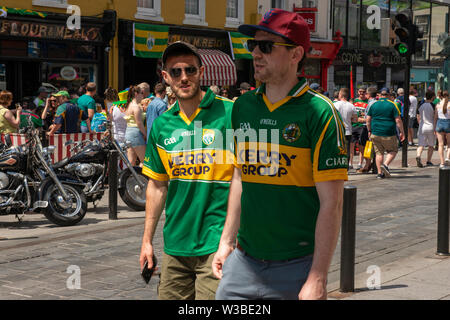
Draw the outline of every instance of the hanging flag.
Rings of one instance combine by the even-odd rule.
[[[168,37],[169,27],[161,25],[152,25],[148,24],[134,23],[133,48],[133,55],[137,57],[146,58],[161,58],[164,51],[167,46],[168,42]]]
[[[232,56],[233,60],[240,59],[253,59],[252,54],[248,51],[246,43],[248,39],[253,39],[238,32],[229,32],[230,43],[232,50]]]
[[[44,18],[48,15],[45,13],[40,12],[36,11],[33,11],[28,9],[12,8],[1,6],[0,8],[1,13],[0,17],[6,17],[8,13],[9,14],[23,15],[38,16],[42,18]]]

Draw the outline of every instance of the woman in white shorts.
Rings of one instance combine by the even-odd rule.
[[[447,146],[450,141],[450,106],[448,106],[449,98],[448,91],[443,91],[443,98],[440,102],[436,107],[435,116],[435,129],[439,144],[439,148],[438,150],[440,158],[440,167],[444,167],[446,165],[450,165],[450,148],[447,149],[447,155],[444,161],[444,143],[446,138]]]
[[[433,164],[431,161],[434,150],[435,142],[435,128],[434,123],[435,111],[433,106],[431,103],[435,96],[434,92],[430,91],[426,91],[426,101],[421,105],[417,111],[417,119],[419,123],[418,136],[418,146],[416,159],[418,167],[423,167],[420,157],[425,147],[428,147],[427,159],[426,166],[432,166]]]

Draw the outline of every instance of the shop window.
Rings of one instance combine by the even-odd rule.
[[[346,12],[347,2],[346,0],[334,0],[333,13],[333,34],[335,34],[339,30],[344,38],[346,35],[346,25],[348,20],[346,16]]]
[[[373,11],[368,12],[368,8],[373,5],[373,1],[369,0],[362,0],[362,8],[361,15],[362,13],[361,26],[361,48],[375,48],[380,46],[381,36],[380,29],[376,25]],[[378,7],[380,11],[380,19],[389,18],[389,7],[388,3],[379,3]]]
[[[69,5],[67,1],[68,0],[33,0],[32,3],[33,6],[56,7],[57,8],[67,8]]]
[[[232,28],[236,28],[240,25],[244,23],[244,0],[227,0],[226,17],[226,22],[225,27]]]
[[[302,7],[305,8],[315,8],[317,7],[316,0],[303,0],[302,3]]]
[[[145,20],[158,21],[162,22],[164,20],[161,16],[161,0],[137,0],[137,13],[135,14],[135,18],[138,19]]]
[[[430,16],[428,15],[419,15],[421,16],[416,16],[414,20],[414,23],[420,28],[424,35],[428,35],[429,31],[429,24]]]
[[[431,11],[431,7],[429,1],[413,1],[412,5],[413,15],[413,22],[416,23],[423,33],[423,37],[419,39],[423,44],[423,48],[422,52],[418,52],[414,54],[413,59],[416,61],[423,61],[428,60],[429,56],[429,50],[428,46],[429,42],[429,33],[430,27],[429,29],[430,20],[429,22]]]
[[[425,39],[421,39],[423,40],[418,40],[422,42],[423,46],[423,47],[422,51],[418,52],[416,52],[414,56],[416,61],[423,61],[427,59],[428,45],[428,41]]]
[[[445,41],[447,40],[446,34],[448,31],[448,6],[445,6],[436,4],[432,4],[431,30],[431,38],[432,40],[430,44],[430,60],[444,60],[450,51],[449,41]]]
[[[3,40],[1,41],[0,42],[0,56],[15,57],[27,57],[28,53],[28,43],[25,41],[7,40]]]
[[[75,64],[51,63],[43,62],[42,65],[42,70],[43,82],[49,83],[58,88],[65,87],[69,89],[78,89],[82,85],[88,82],[96,82],[98,74],[97,73],[97,65],[91,64]]]
[[[206,26],[208,25],[205,20],[205,15],[206,1],[204,0],[185,0],[185,18],[183,22],[183,24]]]
[[[286,6],[286,0],[272,0],[271,3],[271,8],[278,8],[286,10],[287,9]]]

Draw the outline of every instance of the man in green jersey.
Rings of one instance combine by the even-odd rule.
[[[371,106],[367,114],[366,121],[369,134],[369,137],[373,142],[376,155],[376,164],[378,172],[377,179],[382,179],[390,176],[389,164],[394,160],[398,150],[398,144],[396,126],[398,127],[400,134],[399,133],[400,141],[404,141],[404,130],[401,118],[401,112],[397,105],[388,99],[389,89],[383,88],[381,91],[381,98]],[[386,161],[384,161],[384,153],[387,153]]]
[[[218,249],[213,262],[213,272],[221,280],[215,299],[325,299],[327,295],[326,287],[328,270],[337,242],[341,221],[343,185],[347,177],[347,156],[345,146],[345,130],[337,111],[330,100],[310,89],[305,78],[298,78],[297,73],[310,47],[310,33],[306,21],[296,13],[274,9],[266,13],[259,25],[243,25],[238,28],[240,32],[255,39],[247,41],[247,47],[254,57],[255,78],[264,84],[258,89],[244,94],[233,104],[232,125],[236,132],[235,147],[236,161],[230,191],[226,221]]]
[[[226,205],[233,169],[233,158],[231,152],[227,152],[228,146],[223,143],[227,129],[231,129],[231,119],[232,101],[215,95],[210,89],[206,93],[200,89],[200,82],[204,73],[204,68],[196,48],[188,43],[178,41],[168,46],[163,54],[163,78],[177,97],[177,102],[167,111],[158,117],[153,123],[149,136],[143,168],[143,173],[150,177],[146,193],[146,219],[140,257],[141,269],[148,260],[148,267],[152,268],[154,250],[152,242],[156,227],[165,203],[164,246],[161,274],[158,290],[158,299],[213,299],[219,282],[212,273],[211,267],[213,255],[217,250],[226,215]]]

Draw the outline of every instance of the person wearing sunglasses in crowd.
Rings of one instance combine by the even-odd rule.
[[[43,121],[43,129],[44,131],[48,131],[53,124],[56,113],[57,106],[57,99],[53,93],[51,96],[46,99],[44,110],[42,112],[41,117]]]
[[[347,156],[345,146],[345,129],[332,102],[322,95],[310,89],[305,78],[297,77],[297,71],[301,66],[310,47],[310,32],[306,21],[295,13],[279,9],[271,9],[257,25],[240,25],[239,32],[255,39],[247,41],[248,49],[252,52],[255,79],[263,83],[258,89],[247,93],[238,98],[234,105],[232,115],[232,128],[242,128],[235,133],[236,139],[235,152],[236,162],[229,195],[227,217],[219,247],[213,261],[213,273],[221,279],[216,295],[217,300],[240,299],[327,299],[327,274],[336,245],[341,223],[342,198],[344,182],[347,178]]]
[[[205,300],[214,299],[219,280],[214,277],[211,267],[213,256],[217,249],[225,220],[227,200],[233,169],[233,158],[228,146],[224,141],[231,122],[232,101],[216,95],[209,89],[206,93],[200,89],[200,82],[204,74],[204,69],[197,49],[190,44],[179,41],[168,46],[163,54],[163,66],[162,75],[178,100],[164,113],[155,119],[150,132],[143,169],[143,173],[150,177],[146,193],[146,217],[140,257],[141,269],[148,260],[148,269],[154,265],[153,255],[154,251],[152,241],[158,221],[165,205],[164,248],[160,281],[158,289],[158,298],[164,300],[200,299]],[[223,159],[228,154],[232,160]]]

